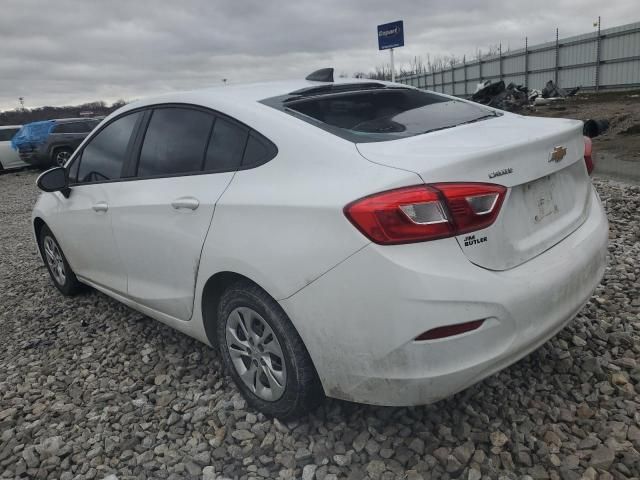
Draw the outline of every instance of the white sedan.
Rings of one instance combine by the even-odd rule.
[[[592,167],[590,143],[582,137],[580,121],[523,117],[444,95],[386,82],[343,79],[335,83],[326,71],[307,80],[224,87],[162,96],[132,103],[113,113],[87,138],[65,165],[44,173],[37,182],[43,192],[32,213],[35,239],[57,289],[69,296],[87,284],[137,310],[221,350],[223,361],[249,404],[267,414],[291,419],[313,409],[326,396],[379,405],[411,405],[431,403],[461,390],[526,356],[563,328],[583,307],[603,275],[608,234],[607,218],[589,177]]]
[[[0,126],[0,171],[26,167],[30,166],[21,160],[17,151],[12,148],[11,141],[14,135],[20,130],[21,126],[19,125],[11,125],[7,126]]]

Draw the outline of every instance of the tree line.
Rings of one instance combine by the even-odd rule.
[[[402,65],[396,69],[396,78],[412,75],[443,71],[466,61],[466,57],[461,57],[454,55],[438,55],[432,56],[428,53],[425,58],[418,56],[414,57],[408,65]],[[391,80],[391,67],[389,63],[375,67],[373,71],[365,72],[355,72],[353,76],[357,78],[364,78],[378,80]],[[492,45],[486,50],[477,49],[471,60],[479,60],[498,55],[501,49],[500,45]],[[506,49],[505,53],[511,49]]]
[[[21,125],[36,121],[66,118],[73,118],[82,116],[91,117],[98,117],[107,115],[126,104],[125,100],[119,100],[109,105],[103,101],[90,102],[75,106],[64,106],[60,107],[50,106],[46,106],[34,108],[20,108],[0,112],[0,125]]]

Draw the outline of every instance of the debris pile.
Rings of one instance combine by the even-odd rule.
[[[529,105],[528,95],[528,91],[525,87],[511,83],[506,88],[503,80],[496,83],[491,83],[488,81],[483,84],[479,85],[479,89],[475,92],[471,98],[472,101],[503,110],[513,111],[517,111],[525,106]]]
[[[559,87],[551,80],[549,80],[542,91],[542,98],[563,98],[569,96],[574,96],[579,91],[580,87],[576,87],[572,89],[567,90]]]
[[[524,86],[511,83],[505,86],[504,80],[492,84],[489,80],[477,85],[479,86],[471,98],[472,101],[496,108],[513,112],[519,111],[532,105],[545,105],[557,101],[561,101],[568,96],[573,96],[579,91],[580,87],[576,87],[568,90],[559,87],[551,80],[548,81],[545,87],[542,91],[535,89],[529,89]]]

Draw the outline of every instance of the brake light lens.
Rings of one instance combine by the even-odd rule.
[[[594,164],[592,156],[592,141],[590,137],[584,136],[584,141],[585,147],[584,154],[584,158],[588,174],[591,175],[594,169]]]
[[[440,184],[412,186],[383,192],[366,197],[351,203],[344,208],[345,215],[362,233],[375,243],[387,245],[419,242],[449,237],[485,228],[492,224],[497,217],[506,193],[506,188],[500,185],[480,183],[438,183]]]

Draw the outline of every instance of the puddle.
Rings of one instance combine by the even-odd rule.
[[[602,151],[596,152],[595,161],[595,167],[594,174],[599,177],[607,177],[622,181],[627,183],[640,184],[640,159],[630,160],[626,160],[621,156],[612,152]]]

